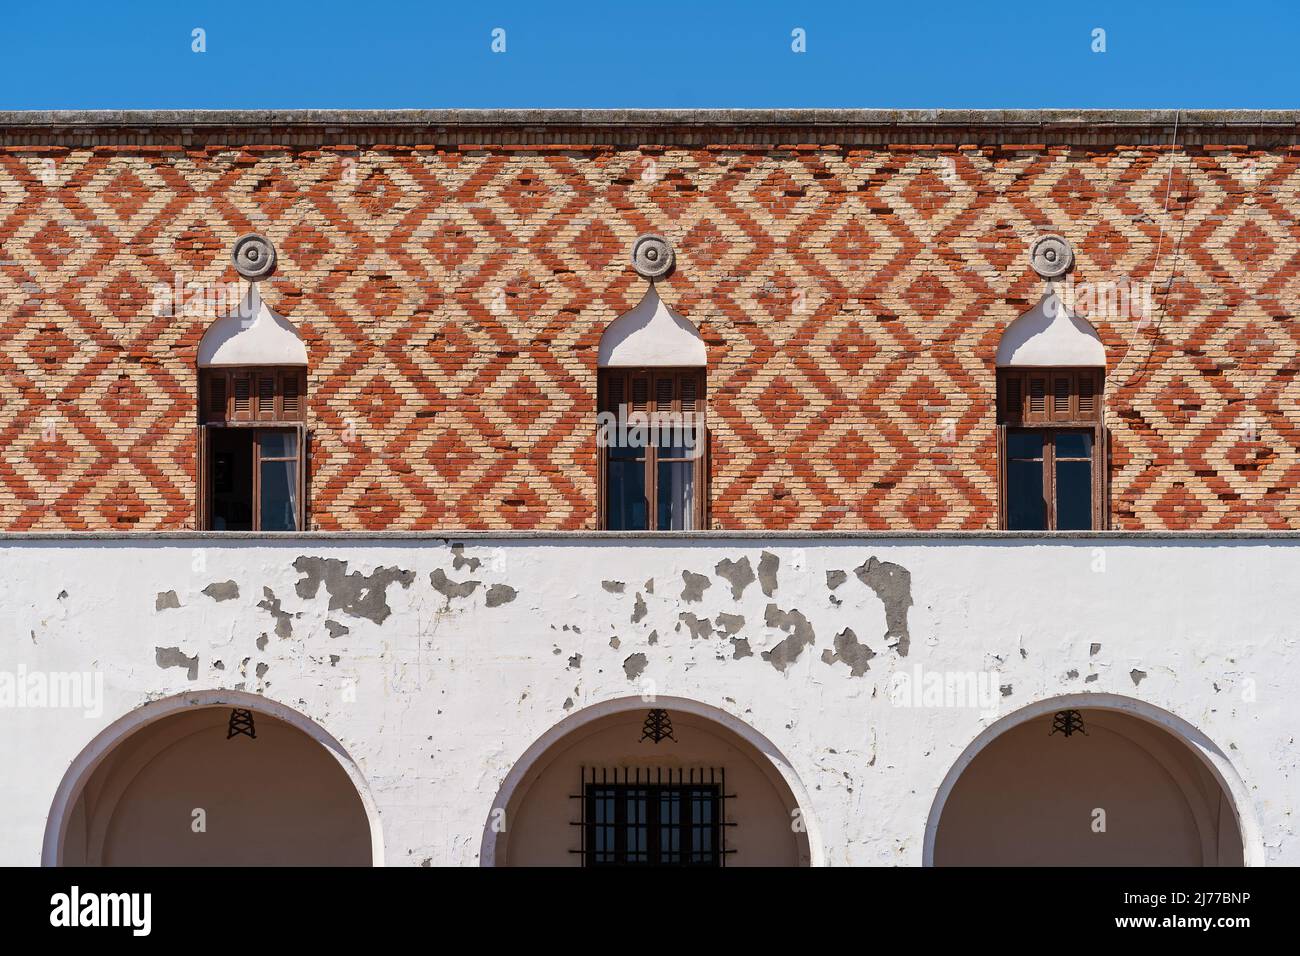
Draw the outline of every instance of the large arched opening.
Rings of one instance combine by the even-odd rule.
[[[211,692],[154,702],[125,716],[99,735],[75,760],[57,792],[47,826],[43,858],[46,865],[115,866],[150,865],[186,866],[259,865],[329,866],[382,864],[382,853],[377,814],[358,769],[337,741],[299,713],[253,694]]]
[[[1234,866],[1259,862],[1244,787],[1218,747],[1185,721],[1142,702],[1109,695],[1077,695],[1037,703],[997,722],[970,744],[946,777],[929,816],[924,859],[928,865],[1195,866]]]
[[[634,697],[598,703],[565,719],[546,733],[518,760],[501,787],[485,828],[481,859],[484,865],[529,866],[637,865],[778,866],[816,865],[822,860],[816,822],[809,817],[807,795],[788,761],[759,732],[721,710],[683,698],[660,698],[651,704]],[[667,719],[672,736],[654,740]]]

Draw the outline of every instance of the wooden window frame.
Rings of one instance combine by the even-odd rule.
[[[261,531],[261,465],[263,461],[296,460],[297,532],[308,530],[310,517],[310,433],[306,424],[307,392],[307,369],[301,366],[231,366],[199,369],[196,525],[199,530],[212,530],[212,433],[219,429],[253,429],[252,531]],[[296,436],[297,455],[293,458],[262,458],[261,435],[268,432],[291,432]],[[239,396],[244,386],[246,382],[247,406],[239,408]]]
[[[997,369],[997,386],[998,527],[1008,530],[1008,435],[1012,432],[1038,432],[1043,434],[1043,471],[1046,530],[1056,531],[1056,436],[1061,433],[1086,432],[1092,435],[1091,468],[1091,530],[1106,530],[1109,526],[1109,435],[1104,423],[1104,368],[1028,367]]]
[[[709,496],[709,449],[711,442],[707,419],[707,370],[702,367],[616,367],[598,369],[598,411],[619,414],[617,396],[621,394],[630,412],[690,412],[698,415],[702,434],[697,437],[701,451],[693,460],[692,479],[693,485],[692,530],[706,530],[710,519]],[[644,484],[647,501],[647,532],[658,532],[658,465],[661,461],[657,446],[652,443],[646,447]],[[607,450],[597,442],[597,530],[608,530],[608,486]],[[658,383],[669,378],[673,380],[672,399],[665,409],[659,400]],[[645,402],[635,402],[635,382],[638,378],[646,382]],[[684,397],[688,394],[687,382],[695,389],[693,402]],[[616,381],[622,383],[621,392],[617,391]],[[693,407],[684,409],[687,402]]]

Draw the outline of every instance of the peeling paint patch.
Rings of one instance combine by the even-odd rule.
[[[1148,676],[1146,672],[1138,669],[1134,669],[1130,671],[1130,677],[1135,687],[1140,685],[1140,682]]]
[[[1013,689],[1013,685],[1009,684],[1001,685],[999,689],[1001,696],[1006,697],[1011,696]]]
[[[255,643],[258,650],[264,650],[269,641],[268,635],[263,631],[259,636]]]
[[[257,665],[255,670],[256,675],[259,680],[263,679],[269,670],[269,664],[262,662]]]
[[[647,606],[640,592],[637,591],[633,612],[630,619],[632,623],[637,623],[645,617],[648,611]]]
[[[652,578],[646,581],[644,588],[645,592],[649,594],[654,594],[654,579]]]
[[[829,590],[834,590],[841,586],[847,579],[847,573],[842,570],[828,570],[826,573],[826,585]]]
[[[511,602],[517,597],[517,591],[513,588],[507,585],[501,584],[495,584],[490,587],[486,596],[486,607],[493,608]]]
[[[1098,679],[1099,675],[1094,673],[1086,676],[1084,680],[1085,683],[1090,683],[1094,682]]]
[[[874,556],[854,570],[855,575],[876,593],[885,608],[887,628],[885,639],[891,646],[895,646],[899,656],[906,657],[910,646],[910,635],[908,627],[908,610],[913,604],[910,571],[900,565],[888,562],[880,562]]]
[[[658,642],[658,634],[657,630],[652,630],[648,637],[647,642],[650,645],[656,645]]]
[[[1090,656],[1094,656],[1100,652],[1102,645],[1099,643],[1092,643],[1090,646],[1090,650],[1089,652]]]
[[[861,677],[869,668],[869,661],[875,657],[875,652],[865,645],[860,643],[855,633],[848,627],[834,638],[834,652],[828,649],[823,651],[821,658],[825,664],[843,663],[850,666],[850,677]]]
[[[350,633],[350,628],[345,625],[339,623],[328,619],[325,622],[325,626],[329,634],[329,638],[336,638]]]
[[[623,668],[628,680],[634,681],[641,675],[648,663],[648,659],[645,654],[639,652],[628,656],[623,663]]]
[[[468,580],[464,582],[451,581],[441,569],[436,569],[429,575],[432,587],[446,597],[449,604],[452,599],[469,597],[477,588],[481,582],[474,580]]]
[[[761,553],[758,570],[758,578],[763,594],[767,597],[772,597],[778,587],[777,576],[779,565],[779,559],[775,554],[765,551]]]
[[[288,612],[281,609],[281,602],[269,587],[263,587],[264,600],[258,603],[258,607],[268,611],[276,620],[275,631],[276,637],[287,638],[292,635],[292,615]]]
[[[158,592],[155,602],[155,611],[161,611],[167,609],[179,608],[181,606],[175,590],[163,592]]]
[[[477,571],[481,565],[481,561],[476,558],[466,558],[464,555],[464,544],[458,543],[452,545],[453,561],[453,570],[460,570],[464,567],[468,567],[471,572]]]
[[[715,572],[730,583],[733,600],[740,600],[746,587],[757,579],[747,557],[741,557],[737,562],[726,559],[719,561],[715,568]]]
[[[224,582],[215,582],[210,584],[202,590],[202,593],[219,602],[239,598],[239,591],[237,583],[232,580]]]
[[[621,643],[619,638],[615,635],[610,638],[609,645],[611,648],[617,650],[620,646]]]
[[[179,648],[175,647],[166,648],[155,647],[155,661],[157,666],[164,669],[174,667],[179,667],[187,669],[187,679],[193,681],[197,679],[199,659],[197,655],[190,657],[181,652]]]
[[[712,582],[706,575],[698,574],[688,571],[683,571],[682,576],[684,583],[681,599],[687,602],[698,602],[702,600],[704,591],[710,587]]]
[[[579,652],[569,658],[568,663],[568,667],[571,669],[581,669],[582,656]]]
[[[330,558],[299,556],[292,565],[303,577],[294,586],[300,598],[314,598],[323,582],[329,597],[328,610],[340,609],[353,616],[365,618],[381,625],[392,613],[386,599],[387,588],[395,582],[408,589],[415,577],[414,572],[393,567],[378,567],[369,575],[362,575],[359,571],[347,572],[348,562]]]
[[[740,638],[732,637],[730,640],[733,647],[733,651],[732,658],[736,660],[754,656],[748,640],[744,638]]]
[[[737,634],[745,624],[745,618],[740,615],[725,613],[720,613],[716,619],[716,626],[724,635],[731,636]]]
[[[608,580],[603,580],[601,583],[604,590],[609,593],[618,594],[622,594],[625,589],[625,582]]]
[[[709,618],[700,618],[689,612],[681,612],[678,619],[686,625],[692,635],[693,639],[707,638],[712,636],[712,626]]]
[[[765,625],[786,631],[788,636],[770,650],[761,652],[762,659],[769,662],[779,671],[783,672],[798,659],[804,648],[815,643],[815,637],[813,629],[804,615],[796,609],[781,611],[776,604],[768,604],[765,613]]]

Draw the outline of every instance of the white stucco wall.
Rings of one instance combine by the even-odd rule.
[[[822,844],[820,863],[920,865],[936,796],[979,737],[1030,707],[1048,714],[1061,696],[1176,714],[1238,790],[1248,861],[1300,865],[1300,842],[1292,831],[1297,802],[1296,687],[1300,680],[1295,617],[1300,537],[935,537],[587,537],[341,538],[326,536],[0,539],[0,607],[4,615],[2,673],[87,671],[104,675],[103,711],[91,716],[69,708],[1,706],[0,864],[39,864],[49,809],[66,771],[94,736],[147,701],[215,688],[245,688],[301,713],[341,743],[364,777],[382,825],[383,856],[388,864],[476,865],[492,803],[514,762],[555,723],[585,707],[646,691],[693,700],[733,715],[772,742],[798,775]],[[921,672],[997,672],[994,708],[894,705],[891,675]],[[845,663],[824,661],[846,627],[876,654],[860,677]],[[906,657],[887,633],[886,599],[900,624],[906,589],[895,565],[911,574]],[[735,595],[718,562],[743,559],[758,577]],[[814,642],[795,655],[791,634],[807,635]],[[886,592],[884,601],[854,570],[859,568]],[[480,582],[464,596],[444,595],[469,581]],[[843,582],[829,589],[827,572],[844,572]],[[735,657],[743,638],[753,656]]]

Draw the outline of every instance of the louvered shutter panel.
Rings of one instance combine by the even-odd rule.
[[[1097,393],[1097,374],[1092,372],[1079,374],[1079,386],[1077,395],[1078,411],[1078,418],[1091,420],[1098,418]]]
[[[1031,373],[1028,377],[1028,399],[1025,421],[1038,422],[1045,420],[1047,416],[1047,380],[1045,376]]]
[[[243,421],[249,421],[253,419],[253,387],[252,374],[247,372],[231,372],[231,390],[233,394],[233,399],[230,420]]]
[[[643,375],[636,375],[632,377],[631,390],[631,410],[643,412],[648,411],[650,398],[650,383],[648,377]]]
[[[1061,421],[1070,420],[1074,418],[1071,406],[1072,382],[1073,376],[1066,373],[1053,373],[1052,378],[1052,410],[1051,417],[1055,420]]]
[[[282,386],[281,393],[282,418],[287,419],[297,419],[302,417],[301,398],[301,374],[296,370],[286,370],[281,377]]]
[[[228,381],[225,371],[209,370],[207,376],[208,392],[204,420],[209,421],[224,421],[227,416]]]
[[[1023,420],[1024,414],[1023,378],[1021,374],[1012,372],[1004,374],[1003,381],[1002,407],[1000,411],[1000,421],[1017,423]]]
[[[255,419],[261,421],[273,421],[278,419],[276,404],[276,382],[277,376],[274,368],[258,371],[255,376],[256,386],[256,404]]]
[[[699,378],[693,373],[682,376],[680,401],[682,413],[695,413],[702,410],[697,407],[699,387]]]
[[[658,376],[655,380],[655,412],[668,412],[673,410],[674,392],[674,376]]]

